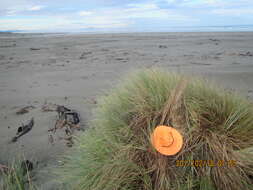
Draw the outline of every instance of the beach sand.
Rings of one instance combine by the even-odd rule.
[[[157,67],[162,69],[206,78],[227,89],[235,91],[252,100],[253,96],[253,33],[249,32],[239,33],[234,32],[228,33],[143,33],[121,34],[10,34],[4,33],[0,34],[0,163],[5,163],[18,155],[22,155],[36,163],[35,175],[37,184],[42,189],[56,189],[57,184],[48,176],[39,173],[45,168],[50,168],[58,165],[57,159],[69,148],[61,138],[63,134],[59,133],[55,134],[53,145],[50,141],[48,129],[53,128],[57,118],[57,112],[42,112],[41,108],[46,103],[52,103],[66,106],[79,112],[81,117],[82,130],[76,132],[76,136],[84,131],[92,117],[92,109],[96,107],[96,98],[107,93],[109,89],[119,82],[120,78],[129,72],[141,68]],[[32,130],[14,143],[9,142],[15,136],[17,129],[22,123],[25,123],[34,116],[35,124]],[[28,113],[17,115],[17,111],[26,106],[33,106]]]

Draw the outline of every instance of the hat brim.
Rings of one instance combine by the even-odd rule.
[[[178,153],[181,149],[183,144],[183,138],[181,134],[174,128],[167,126],[160,125],[162,126],[157,126],[151,136],[151,140],[152,144],[157,151],[162,154],[165,155],[169,156],[170,155],[174,155]],[[158,139],[165,133],[172,134],[173,140],[172,144],[169,145],[171,146],[166,147],[162,145],[160,141]]]

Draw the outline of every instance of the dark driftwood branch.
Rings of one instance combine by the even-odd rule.
[[[18,128],[17,132],[15,137],[13,137],[12,142],[16,142],[18,139],[19,138],[29,132],[32,128],[34,124],[34,119],[32,118],[27,125],[23,125]]]

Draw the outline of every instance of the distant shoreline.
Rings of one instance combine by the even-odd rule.
[[[163,29],[159,29],[159,31],[156,29],[143,29],[139,30],[129,29],[117,29],[113,30],[101,29],[100,30],[87,28],[74,31],[66,31],[68,30],[62,31],[43,31],[29,30],[31,31],[25,30],[9,30],[1,31],[0,29],[0,33],[11,34],[15,33],[16,34],[108,34],[113,33],[111,34],[129,33],[131,34],[136,33],[202,33],[202,32],[206,33],[215,32],[213,33],[224,32],[253,32],[253,25],[229,25],[225,26],[172,26],[171,28]]]
[[[169,35],[178,34],[205,34],[209,35],[216,34],[226,34],[231,33],[229,34],[243,33],[247,34],[248,33],[253,33],[253,29],[252,31],[193,31],[175,32],[177,31],[171,32],[173,31],[169,32],[57,32],[59,33],[53,32],[0,32],[0,37],[40,37],[45,36],[43,37],[58,36],[70,36],[89,35],[117,35],[144,35],[144,34],[153,36],[154,35],[164,35],[171,34]]]

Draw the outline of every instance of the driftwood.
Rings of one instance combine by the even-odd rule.
[[[19,138],[29,132],[32,128],[34,124],[34,119],[32,118],[27,125],[23,125],[18,128],[15,138],[14,136],[12,140],[10,141],[15,142],[19,139],[17,138]]]
[[[56,111],[56,110],[58,106],[59,105],[55,104],[49,103],[50,104],[46,103],[42,106],[42,111],[45,112],[51,112]]]
[[[59,118],[67,112],[71,112],[72,111],[64,106],[62,106],[58,105],[56,109],[56,110],[58,114]]]
[[[53,109],[58,113],[58,118],[55,124],[54,128],[48,130],[49,132],[53,132],[54,133],[59,129],[65,128],[65,134],[66,136],[59,139],[63,139],[66,141],[66,145],[70,147],[72,146],[74,142],[73,143],[72,134],[74,129],[80,129],[80,117],[78,113],[77,112],[66,107],[61,105],[57,105],[57,107]],[[54,142],[54,140],[52,135],[50,135],[49,137],[49,141],[52,145]]]
[[[16,112],[17,115],[21,115],[29,112],[30,109],[34,109],[36,107],[32,106],[26,106],[20,109]]]
[[[249,52],[245,52],[247,53],[240,53],[239,56],[253,56],[253,53]]]
[[[40,48],[30,48],[30,50],[40,50]]]
[[[160,48],[164,49],[168,47],[165,45],[159,45],[159,49]]]
[[[67,122],[67,124],[72,124],[76,125],[80,123],[80,118],[79,114],[75,111],[68,108],[64,106],[50,103],[48,104],[44,104],[42,107],[42,111],[45,112],[51,112],[56,111],[58,114],[58,120],[66,120]]]
[[[79,123],[80,123],[80,119],[79,114],[75,111],[68,108],[64,106],[57,106],[56,110],[58,114],[58,120],[57,120],[54,128],[49,130],[50,131],[54,131],[54,133],[57,129],[62,128],[66,126],[66,127],[70,127],[70,129],[75,128],[79,129],[80,128]]]

